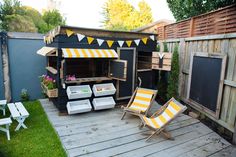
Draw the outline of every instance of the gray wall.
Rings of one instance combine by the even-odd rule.
[[[20,101],[20,95],[22,88],[27,89],[30,96],[30,99],[37,99],[42,97],[40,84],[39,81],[38,77],[41,75],[46,73],[45,67],[46,63],[46,58],[40,56],[36,54],[36,51],[41,48],[44,44],[43,39],[41,34],[21,33],[8,33],[9,38],[8,39],[9,62],[10,66],[11,89],[12,97],[12,101]],[[1,81],[2,77],[1,75],[2,69],[0,66],[0,90],[1,88]]]

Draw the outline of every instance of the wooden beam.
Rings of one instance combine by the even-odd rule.
[[[236,82],[235,81],[225,80],[224,79],[224,84],[229,86],[234,87],[236,88]]]

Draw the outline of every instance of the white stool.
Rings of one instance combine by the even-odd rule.
[[[7,100],[0,100],[0,110],[4,111],[3,112],[4,117],[5,115],[5,111],[7,104]]]
[[[0,126],[4,125],[6,126],[6,128],[2,127],[0,127],[0,131],[2,131],[6,133],[8,141],[9,139],[10,141],[10,136],[9,127],[12,122],[11,118],[2,118],[4,119],[0,119]]]

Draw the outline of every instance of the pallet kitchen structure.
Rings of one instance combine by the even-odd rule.
[[[80,92],[90,92],[94,93],[91,97],[87,97],[91,103],[95,104],[95,108],[100,109],[100,105],[102,101],[110,101],[114,104],[113,98],[117,101],[125,100],[130,98],[133,92],[138,85],[141,78],[142,82],[141,87],[151,88],[155,88],[154,81],[154,72],[152,69],[152,52],[156,50],[156,42],[155,34],[128,32],[116,31],[112,31],[97,29],[80,28],[65,26],[60,26],[49,32],[45,37],[47,43],[45,47],[44,47],[36,52],[39,54],[47,57],[47,74],[56,80],[58,91],[58,97],[52,99],[53,102],[59,110],[65,110],[68,102],[71,98],[76,101]],[[75,88],[80,87],[77,85],[88,85],[89,89],[82,89],[76,93]],[[74,75],[76,79],[70,80],[65,79],[69,75]],[[104,89],[111,89],[107,91],[101,92]],[[104,87],[100,87],[99,83],[105,86]],[[86,101],[85,104],[89,105]]]

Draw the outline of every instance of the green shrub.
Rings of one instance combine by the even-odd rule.
[[[166,42],[163,42],[164,49],[163,52],[168,52],[168,50],[169,52],[168,47]]]
[[[170,74],[168,78],[168,82],[167,95],[167,99],[170,99],[172,97],[176,98],[177,100],[179,95],[178,92],[179,75],[179,57],[178,50],[178,46],[176,43],[172,57],[171,66],[171,70]]]
[[[160,52],[160,45],[158,44],[156,48],[156,51],[159,52]]]
[[[22,89],[21,91],[20,98],[21,96],[21,101],[29,101],[30,96],[29,95],[27,90],[26,89]]]

